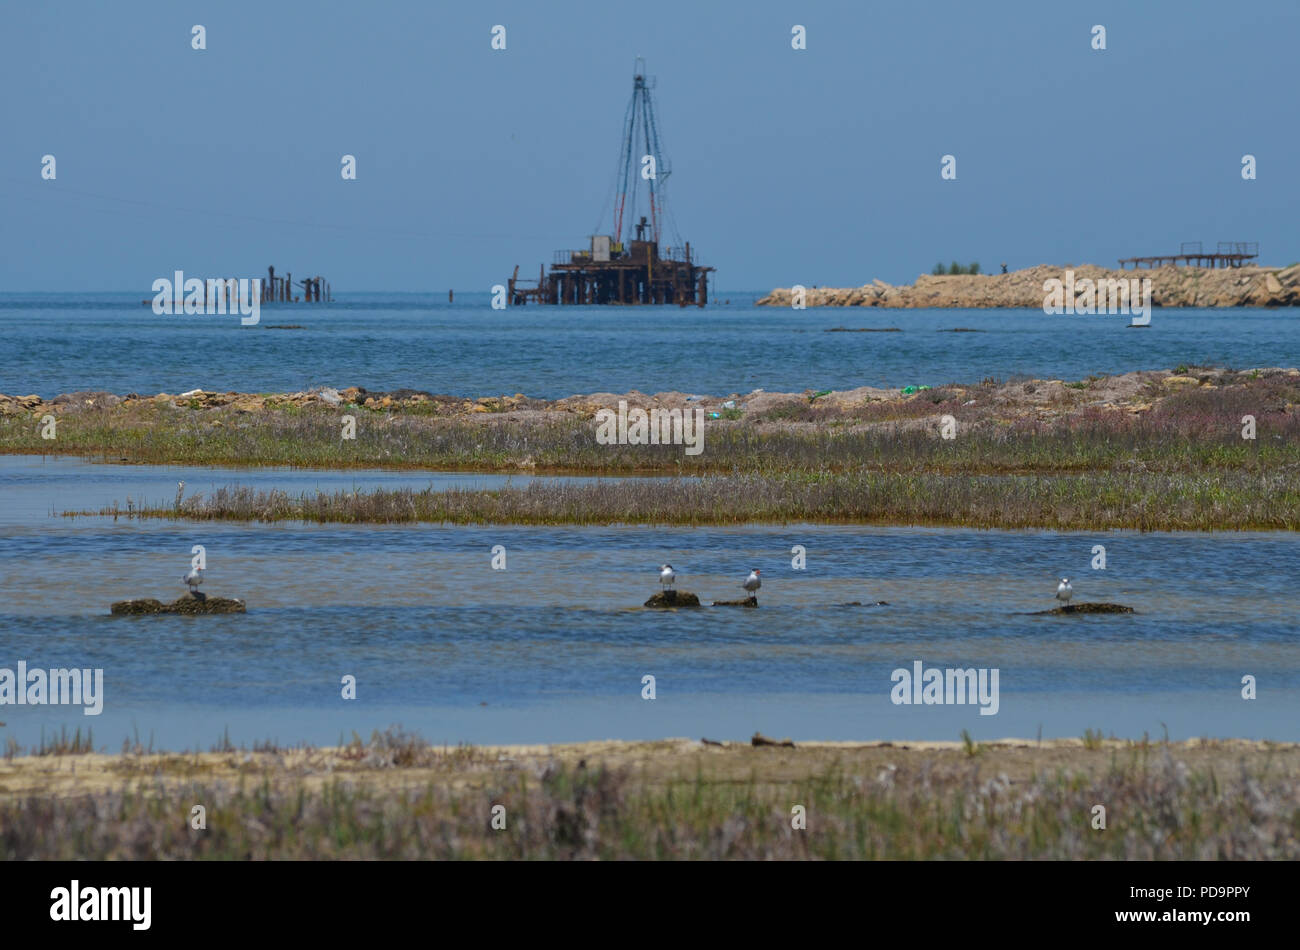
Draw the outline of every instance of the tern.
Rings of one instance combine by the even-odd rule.
[[[756,592],[761,586],[760,569],[753,569],[743,583],[743,587],[751,596],[756,598]]]
[[[676,579],[676,574],[671,565],[663,564],[660,569],[659,577],[661,585],[665,590],[672,590]]]
[[[189,572],[182,576],[183,582],[188,585],[191,594],[196,595],[198,586],[202,584],[203,580],[203,573],[201,568],[192,568]]]
[[[1068,578],[1062,578],[1056,592],[1056,598],[1066,605],[1070,601],[1073,591]]]

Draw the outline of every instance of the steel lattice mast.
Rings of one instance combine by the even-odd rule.
[[[647,81],[643,59],[637,57],[633,91],[625,115],[622,153],[620,158],[619,193],[615,204],[614,239],[628,246],[636,220],[638,177],[647,184],[650,231],[654,242],[659,243],[665,208],[661,185],[671,173],[659,139],[652,95],[653,81]],[[645,156],[653,157],[653,174],[643,174]],[[642,153],[638,156],[638,137]],[[628,221],[626,234],[624,228],[625,217]]]
[[[682,242],[666,201],[664,186],[671,171],[660,140],[652,93],[654,81],[646,77],[643,59],[636,59],[632,96],[626,108],[613,193],[613,233],[593,233],[586,248],[556,251],[549,273],[540,268],[536,282],[519,279],[517,265],[505,288],[510,305],[521,306],[531,300],[544,304],[571,305],[668,305],[705,307],[708,302],[708,282],[714,268],[702,264],[689,242]],[[661,242],[665,230],[680,246],[665,247]],[[610,196],[608,192],[598,220],[604,218]]]

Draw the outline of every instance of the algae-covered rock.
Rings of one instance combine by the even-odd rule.
[[[1119,604],[1099,602],[1085,602],[1076,604],[1065,604],[1049,610],[1040,611],[1036,613],[1057,615],[1066,614],[1118,614],[1135,613],[1134,608]]]
[[[155,614],[163,612],[164,606],[159,600],[151,598],[142,598],[121,601],[113,603],[111,607],[111,613],[115,615],[132,615]]]
[[[197,615],[245,613],[247,608],[243,600],[200,595],[196,596],[187,593],[170,604],[164,604],[153,598],[134,599],[116,602],[111,605],[111,614],[116,615],[137,615],[170,614]]]
[[[645,602],[644,606],[650,608],[695,607],[701,606],[698,596],[693,593],[685,591],[666,590],[658,592]]]
[[[758,608],[758,602],[756,597],[751,597],[742,600],[724,601],[714,601],[712,605],[716,607],[721,606],[741,607]]]
[[[198,599],[185,595],[164,608],[164,612],[191,615],[245,613],[246,609],[245,602],[239,599],[232,599],[209,596],[203,599]]]

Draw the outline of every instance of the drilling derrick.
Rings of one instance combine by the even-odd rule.
[[[699,265],[689,243],[680,240],[668,208],[665,186],[672,170],[660,140],[653,95],[654,80],[646,77],[643,59],[637,58],[632,93],[625,115],[613,206],[612,230],[592,235],[586,249],[556,251],[549,274],[541,272],[535,284],[519,281],[517,266],[507,288],[510,302],[518,306],[531,300],[548,304],[580,305],[693,304],[702,307],[708,302],[708,275],[715,269]],[[674,247],[662,244],[665,227],[678,242]]]

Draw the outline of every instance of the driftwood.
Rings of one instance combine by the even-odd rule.
[[[782,747],[795,748],[795,743],[788,738],[780,740],[771,739],[756,731],[751,740],[751,745],[755,747],[767,746],[774,747]]]

